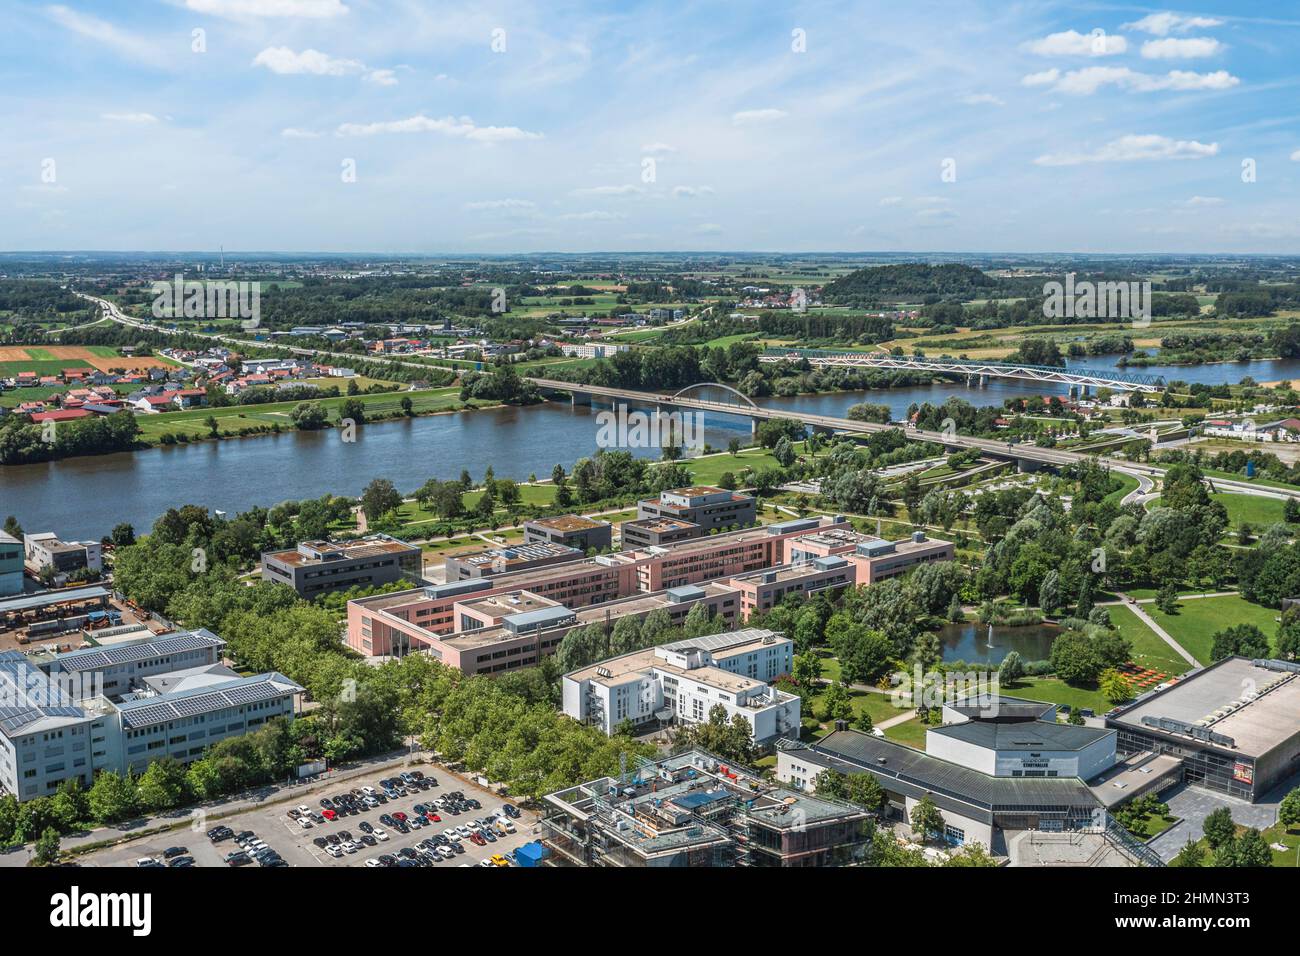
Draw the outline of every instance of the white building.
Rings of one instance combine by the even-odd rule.
[[[714,707],[723,706],[729,720],[739,714],[750,726],[755,744],[764,747],[784,735],[798,732],[800,721],[800,698],[773,688],[769,683],[793,668],[793,642],[769,630],[747,629],[675,642],[627,654],[564,675],[562,685],[564,713],[577,720],[597,726],[608,736],[626,719],[638,725],[654,721],[692,723],[707,721]]]

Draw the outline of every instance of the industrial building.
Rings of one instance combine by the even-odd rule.
[[[714,707],[723,707],[729,720],[739,715],[750,725],[752,740],[763,749],[785,735],[799,732],[801,698],[770,686],[778,676],[790,673],[793,665],[793,642],[767,629],[744,629],[669,643],[629,653],[568,673],[562,679],[563,710],[571,718],[597,727],[610,736],[625,719],[638,726],[699,723],[708,720]]]
[[[1106,725],[1118,732],[1118,750],[1125,755],[1156,754],[1178,759],[1186,782],[1254,803],[1278,783],[1300,770],[1300,663],[1230,657],[1185,676],[1165,689],[1148,694],[1106,716]]]
[[[356,587],[376,587],[406,578],[417,584],[422,581],[422,550],[385,534],[376,534],[351,542],[308,541],[300,543],[295,550],[262,553],[261,558],[262,580],[291,585],[301,597],[312,598],[324,593]]]
[[[870,815],[860,807],[838,800],[805,794],[772,784],[752,772],[697,749],[656,761],[646,761],[618,776],[602,778],[544,796],[543,841],[556,865],[619,867],[786,867],[846,865],[863,856],[869,847]]]
[[[22,594],[24,587],[24,568],[25,558],[23,543],[8,533],[0,531],[0,597]]]

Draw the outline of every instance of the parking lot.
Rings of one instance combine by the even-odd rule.
[[[410,864],[440,867],[475,866],[496,856],[508,857],[521,845],[534,839],[535,814],[519,807],[520,817],[510,820],[515,832],[503,836],[494,832],[496,839],[481,846],[469,838],[447,836],[447,845],[455,841],[462,849],[449,859],[433,859],[417,850],[417,845],[438,837],[451,827],[474,827],[476,821],[492,815],[508,802],[436,765],[423,764],[404,772],[420,771],[433,782],[424,789],[412,789],[373,808],[341,814],[335,808],[336,820],[325,819],[321,799],[328,798],[337,808],[336,797],[369,787],[382,794],[381,782],[398,776],[401,768],[375,772],[374,776],[357,777],[314,792],[311,796],[244,811],[219,821],[197,818],[192,829],[179,830],[100,850],[79,858],[83,866],[136,866],[139,860],[149,858],[165,864],[164,852],[171,848],[184,848],[183,856],[191,858],[194,866],[227,868],[226,855],[241,849],[234,838],[213,842],[206,833],[217,826],[226,826],[236,835],[250,832],[289,866],[377,866],[367,862],[385,856],[398,860],[416,855]],[[411,822],[417,815],[414,805],[448,801],[454,792],[462,792],[464,801],[478,801],[480,808],[453,813],[451,808],[433,811],[441,819],[416,828]],[[353,852],[339,850],[337,857],[314,841],[344,840],[347,832],[356,846]],[[311,812],[312,825],[305,829],[288,813],[303,805]],[[380,816],[394,817],[399,812],[406,816],[406,832],[380,821]],[[362,823],[385,834],[368,833]],[[255,862],[243,868],[260,868]]]

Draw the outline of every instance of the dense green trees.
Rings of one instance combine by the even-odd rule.
[[[113,414],[60,422],[32,423],[29,416],[14,414],[0,416],[0,465],[32,463],[80,455],[105,454],[133,449],[138,442],[139,428],[134,412],[122,410]]]

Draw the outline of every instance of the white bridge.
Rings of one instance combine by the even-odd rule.
[[[814,366],[830,366],[893,369],[965,376],[969,379],[1005,378],[1056,384],[1063,384],[1082,389],[1103,387],[1123,391],[1160,392],[1166,387],[1163,376],[1129,373],[1002,362],[988,362],[960,359],[892,355],[884,352],[844,351],[809,349],[768,349],[758,359],[763,362],[805,361]]]

